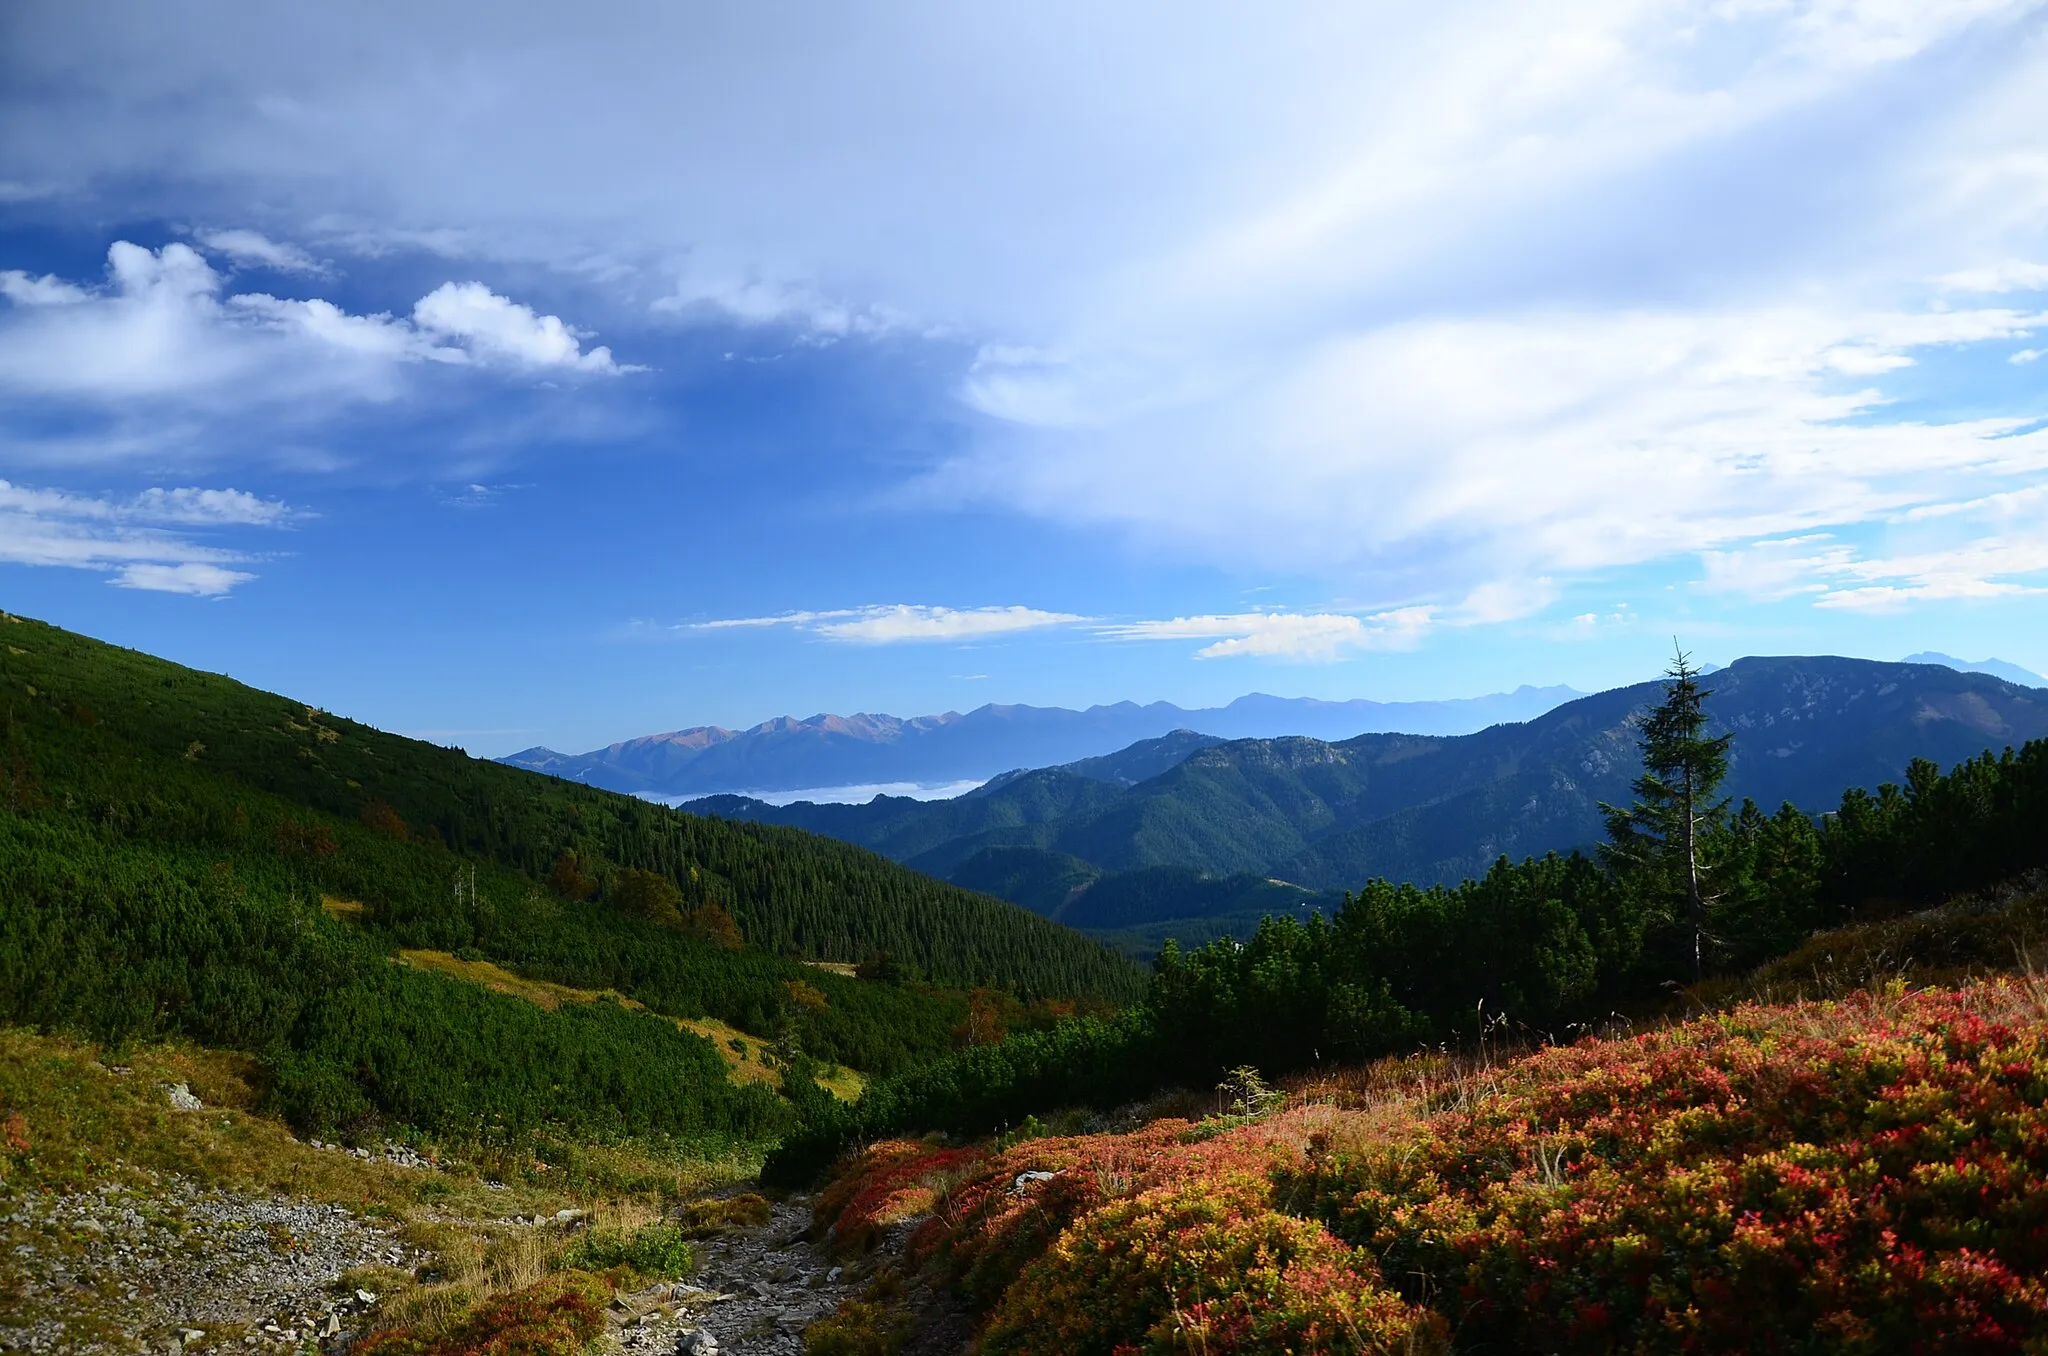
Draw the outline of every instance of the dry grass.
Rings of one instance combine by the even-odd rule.
[[[566,1003],[581,1004],[609,1000],[631,1008],[644,1010],[643,1005],[612,990],[591,991],[524,977],[488,961],[465,961],[447,952],[413,949],[398,952],[400,962],[412,967],[488,988],[500,993],[519,998],[552,1012]]]
[[[815,960],[805,960],[802,964],[848,978],[857,978],[857,967],[852,963]]]
[[[679,1026],[711,1042],[728,1064],[730,1079],[739,1084],[763,1083],[778,1087],[782,1084],[779,1072],[766,1061],[767,1043],[715,1018],[705,1017],[690,1019],[674,1019]]]

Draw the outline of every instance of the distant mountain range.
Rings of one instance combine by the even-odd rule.
[[[1522,687],[1511,693],[1432,702],[1329,701],[1250,694],[1220,708],[1184,709],[1168,702],[1103,704],[1083,710],[1019,705],[987,705],[971,711],[909,718],[868,714],[778,718],[743,731],[705,726],[630,739],[590,753],[570,755],[535,746],[496,761],[612,790],[667,797],[737,791],[760,792],[897,783],[936,784],[981,780],[1012,769],[1047,766],[1104,754],[1185,728],[1223,739],[1295,735],[1338,740],[1373,731],[1458,735],[1503,722],[1529,720],[1580,694],[1569,687]]]
[[[1977,661],[1965,661],[1937,652],[1927,651],[1908,656],[1901,662],[1943,665],[1959,671],[1989,674],[2019,685],[2039,688],[2048,687],[2048,678],[2009,662],[1994,658]]]
[[[1451,737],[1378,732],[1332,743],[1305,737],[1226,740],[1184,729],[1113,754],[1006,776],[962,797],[936,803],[881,796],[865,805],[799,803],[780,807],[731,795],[690,802],[691,811],[801,827],[861,844],[924,871],[1007,898],[1090,930],[1146,928],[1195,915],[1236,926],[1278,906],[1314,907],[1373,876],[1446,883],[1482,873],[1498,855],[1519,857],[1592,844],[1601,836],[1600,802],[1625,802],[1638,767],[1635,719],[1663,690],[1654,680],[1570,701],[1533,719]],[[1914,756],[1944,764],[2048,734],[2048,692],[1944,665],[1798,657],[1742,659],[1712,675],[1709,708],[1717,727],[1734,733],[1727,793],[1773,808],[1786,800],[1813,814],[1834,808],[1845,788],[1898,780]]]

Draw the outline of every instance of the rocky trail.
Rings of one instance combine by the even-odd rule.
[[[152,1350],[178,1356],[188,1349],[294,1349],[359,1331],[381,1297],[372,1291],[340,1288],[344,1274],[368,1268],[409,1269],[419,1256],[378,1225],[336,1206],[205,1189],[183,1179],[163,1177],[142,1187],[109,1185],[76,1194],[0,1196],[0,1288],[0,1350],[34,1352]]]
[[[338,1356],[375,1325],[381,1295],[345,1282],[349,1274],[374,1269],[408,1273],[431,1262],[381,1224],[336,1206],[202,1188],[182,1179],[162,1176],[140,1187],[111,1185],[70,1195],[0,1194],[0,1352],[153,1352],[163,1356],[196,1356],[207,1351],[319,1351]],[[811,1240],[811,1199],[793,1197],[771,1204],[765,1226],[739,1229],[699,1244],[697,1270],[686,1279],[616,1295],[606,1314],[615,1350],[635,1356],[800,1353],[804,1327],[832,1312],[875,1263],[839,1267]],[[516,1216],[497,1222],[505,1228],[574,1230],[577,1218]]]
[[[622,1348],[633,1356],[709,1356],[713,1351],[765,1356],[801,1352],[803,1328],[831,1312],[864,1276],[865,1268],[836,1266],[820,1245],[807,1241],[812,1223],[810,1197],[796,1196],[771,1204],[769,1223],[759,1228],[738,1230],[702,1244],[697,1273],[683,1281],[617,1297],[611,1310],[612,1328]]]

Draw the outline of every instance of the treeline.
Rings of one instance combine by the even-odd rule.
[[[1836,811],[1817,821],[1789,805],[1767,815],[1750,802],[1734,809],[1713,800],[1715,746],[1696,721],[1681,731],[1674,774],[1647,767],[1634,805],[1611,811],[1611,841],[1600,854],[1497,862],[1484,878],[1445,889],[1370,881],[1329,918],[1268,917],[1250,941],[1220,940],[1185,953],[1168,944],[1144,1001],[1116,1020],[1083,1023],[957,1054],[871,1089],[858,1109],[827,1109],[781,1150],[770,1170],[794,1178],[816,1170],[848,1139],[917,1127],[980,1135],[1059,1105],[1110,1105],[1174,1083],[1205,1088],[1224,1071],[1249,1063],[1270,1075],[1471,1038],[1491,1028],[1561,1038],[1692,978],[1695,945],[1706,973],[1738,971],[1788,951],[1817,930],[1985,889],[2048,862],[2048,740],[1940,769],[1916,760],[1902,785],[1847,792]],[[1652,765],[1672,752],[1646,749]]]
[[[344,822],[365,822],[536,883],[547,879],[566,853],[574,857],[602,902],[630,870],[653,872],[673,882],[690,908],[713,903],[730,914],[747,944],[773,954],[853,962],[878,949],[935,985],[999,987],[1026,997],[1087,995],[1118,1002],[1135,995],[1142,980],[1135,966],[1093,942],[1005,903],[921,875],[855,846],[790,829],[707,818],[508,767],[382,732],[231,681],[24,619],[0,621],[0,680],[17,709],[14,739],[29,741],[21,757],[48,774],[86,759],[145,755],[183,761]],[[137,788],[123,785],[121,799],[134,799]]]

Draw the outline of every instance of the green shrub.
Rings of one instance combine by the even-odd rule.
[[[586,1231],[574,1241],[564,1256],[568,1266],[591,1271],[604,1271],[623,1266],[648,1277],[673,1280],[687,1274],[695,1267],[695,1257],[683,1227],[673,1221],[660,1221],[630,1231],[598,1228]]]

